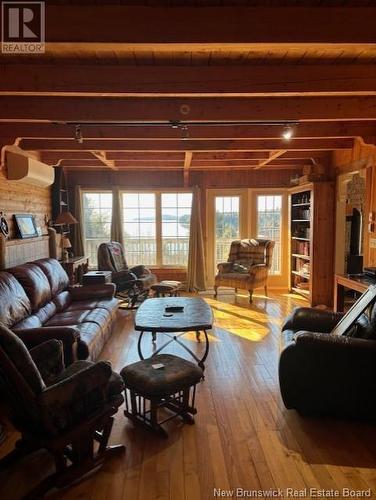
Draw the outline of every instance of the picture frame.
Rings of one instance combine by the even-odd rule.
[[[20,238],[24,239],[38,237],[38,233],[35,218],[32,214],[14,214],[14,218],[18,234]]]
[[[340,336],[345,334],[354,323],[361,315],[376,299],[376,285],[371,285],[358,299],[341,319],[334,328],[331,332],[332,335]]]

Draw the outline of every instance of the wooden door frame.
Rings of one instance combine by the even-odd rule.
[[[251,222],[250,226],[251,232],[250,230],[251,237],[257,237],[257,197],[261,195],[267,196],[268,195],[282,195],[281,220],[281,274],[275,275],[269,275],[268,281],[268,285],[273,288],[279,288],[288,289],[289,273],[289,201],[289,193],[287,189],[273,188],[252,188],[249,197],[250,202],[249,209]]]
[[[227,188],[225,189],[208,189],[206,195],[206,204],[207,208],[206,215],[206,226],[207,230],[206,241],[206,245],[207,265],[206,270],[208,287],[214,286],[215,266],[215,198],[221,196],[239,196],[239,212],[240,216],[239,220],[240,238],[246,237],[249,225],[248,210],[248,188]]]
[[[289,256],[288,247],[289,242],[288,233],[289,229],[288,216],[288,188],[227,188],[225,189],[208,189],[206,193],[206,227],[207,231],[206,238],[206,245],[207,267],[206,271],[208,287],[212,287],[214,283],[215,269],[215,208],[214,201],[217,196],[240,196],[240,238],[256,237],[257,233],[257,216],[256,203],[258,195],[276,195],[278,194],[282,196],[282,215],[281,238],[281,267],[282,273],[278,275],[269,276],[269,286],[275,288],[288,289],[288,277],[289,267],[288,260]]]

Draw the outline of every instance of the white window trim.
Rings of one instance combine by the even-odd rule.
[[[164,193],[193,193],[192,189],[177,188],[155,189],[145,189],[139,188],[125,189],[120,189],[121,195],[129,193],[133,194],[136,193],[150,193],[155,194],[156,226],[156,246],[157,250],[156,257],[156,265],[147,265],[151,269],[169,269],[186,270],[187,266],[167,264],[162,264],[162,218],[161,195]]]

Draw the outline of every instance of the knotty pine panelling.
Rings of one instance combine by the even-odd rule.
[[[43,234],[47,233],[44,219],[46,214],[50,217],[51,213],[51,195],[50,188],[40,188],[28,184],[17,182],[7,180],[5,170],[0,170],[0,211],[7,213],[7,218],[10,228],[10,237],[15,239],[16,235],[15,228],[13,219],[13,215],[17,213],[21,214],[25,213],[32,214],[36,217],[37,226],[41,226]]]
[[[183,171],[141,171],[128,171],[120,172],[106,171],[70,170],[67,174],[68,185],[72,187],[78,184],[88,188],[111,188],[111,186],[117,185],[123,188],[158,188],[183,187]],[[215,171],[211,172],[203,171],[192,171],[190,174],[190,186],[197,185],[202,188],[226,188],[253,187],[257,188],[270,187],[288,187],[292,176],[296,175],[297,170],[268,170],[266,166],[265,168],[255,171]]]

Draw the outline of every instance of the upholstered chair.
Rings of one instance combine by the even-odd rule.
[[[132,283],[136,282],[138,289],[141,293],[150,290],[151,285],[157,282],[156,276],[147,268],[143,265],[137,265],[132,267],[128,267],[123,248],[121,244],[117,242],[112,241],[110,242],[101,244],[98,249],[98,269],[100,270],[112,272],[112,280],[117,287],[117,291],[120,292],[128,290],[132,287]]]
[[[219,286],[235,288],[236,292],[238,288],[248,290],[249,294],[249,302],[252,303],[252,299],[254,288],[263,287],[267,296],[267,282],[269,271],[271,267],[273,251],[275,245],[274,241],[263,239],[244,239],[242,240],[236,240],[231,243],[230,251],[228,261],[223,263],[218,263],[218,272],[215,278],[214,295],[216,297]]]
[[[21,434],[21,439],[17,442],[15,450],[0,461],[0,468],[4,469],[27,454],[42,448],[47,450],[54,457],[56,472],[41,482],[30,495],[30,498],[42,498],[45,492],[54,487],[63,487],[102,464],[106,457],[116,451],[123,451],[124,447],[106,447],[113,424],[113,416],[123,401],[122,393],[123,385],[121,377],[113,372],[109,363],[103,362],[78,361],[65,368],[62,344],[60,340],[52,339],[40,344],[28,351],[24,343],[10,330],[0,323],[0,382],[1,390],[11,422]],[[94,454],[94,441],[99,441],[98,451]]]

